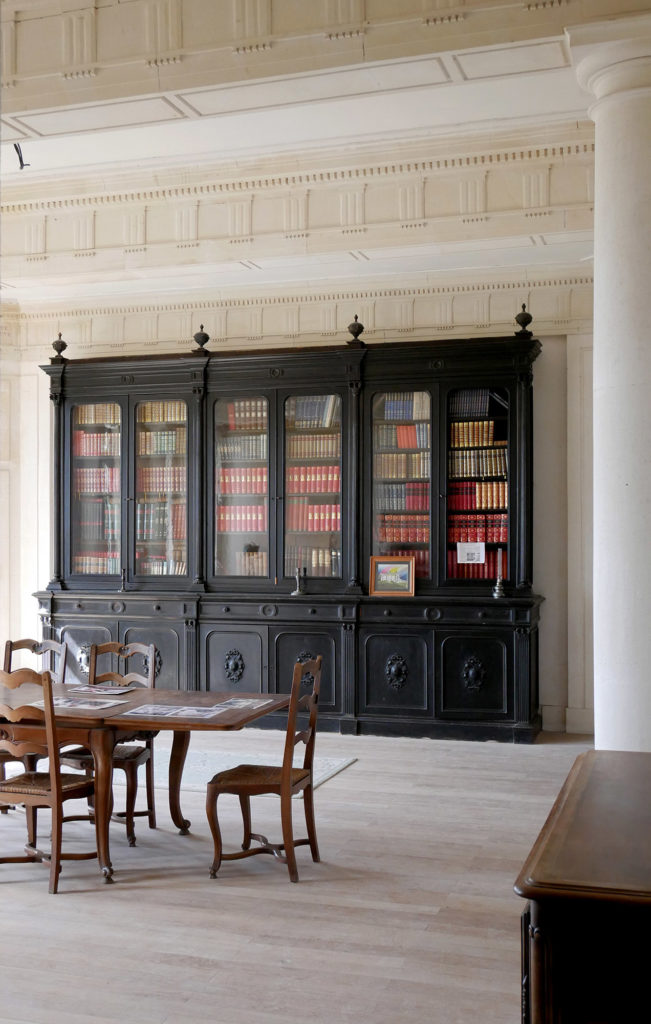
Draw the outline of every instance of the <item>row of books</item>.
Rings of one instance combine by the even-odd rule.
[[[121,435],[119,431],[88,432],[83,430],[73,430],[72,452],[73,456],[107,456],[112,457],[120,455]]]
[[[430,561],[429,548],[404,548],[396,549],[394,546],[388,547],[384,544],[381,551],[376,553],[392,556],[408,557],[413,556],[415,560],[414,564],[415,568],[415,576],[418,578],[429,578],[430,574]]]
[[[232,401],[227,403],[227,421],[229,430],[233,431],[266,430],[268,422],[267,409],[267,401],[263,398],[250,398]]]
[[[74,413],[74,425],[97,424],[112,425],[120,423],[121,413],[119,405],[112,403],[98,403],[94,404],[82,405],[75,406]]]
[[[495,442],[495,420],[456,421],[450,422],[450,447],[455,448],[468,448],[480,446],[490,446],[496,443],[505,444],[505,441]]]
[[[99,466],[97,467],[76,467],[74,471],[74,489],[77,494],[92,493],[116,493],[120,491],[120,466]]]
[[[137,423],[181,423],[187,421],[187,406],[185,401],[179,400],[159,400],[157,401],[147,401],[138,403],[137,410]]]
[[[171,536],[173,540],[184,540],[187,536],[187,526],[186,505],[185,501],[175,501],[171,503],[156,501],[139,501],[136,506],[136,534],[137,540],[161,540]]]
[[[431,459],[429,453],[375,453],[373,466],[375,477],[392,479],[407,478],[422,478],[429,479]]]
[[[407,391],[386,393],[383,397],[383,407],[376,411],[377,418],[383,418],[389,420],[429,420],[430,414],[430,397],[428,392],[416,392]]]
[[[137,567],[138,574],[147,576],[176,575],[187,575],[187,564],[183,557],[174,557],[160,556],[148,554],[144,557],[142,557]]]
[[[404,483],[374,483],[374,508],[394,511],[428,511],[430,507],[430,486],[428,481],[411,481]]]
[[[120,574],[121,568],[120,551],[108,550],[99,550],[75,555],[72,559],[72,574]]]
[[[340,504],[318,503],[310,503],[307,498],[290,498],[286,500],[285,518],[285,526],[287,531],[296,532],[335,532],[341,530],[341,508]]]
[[[468,417],[487,416],[489,409],[490,393],[488,388],[475,388],[473,389],[461,389],[452,393],[449,398],[449,412],[451,416]]]
[[[429,422],[418,422],[418,423],[394,425],[384,423],[375,425],[374,436],[375,451],[402,449],[429,449],[431,444],[430,426]]]
[[[167,454],[182,455],[186,454],[187,448],[187,426],[180,426],[172,429],[158,430],[140,430],[137,439],[137,455],[163,455]]]
[[[482,563],[458,563],[456,549],[449,549],[447,555],[447,579],[496,579],[498,566],[498,552],[501,556],[501,549],[495,550],[486,550],[486,560]]]
[[[341,434],[337,433],[325,434],[288,435],[286,451],[288,459],[302,459],[321,458],[338,459],[341,454]]]
[[[423,515],[412,515],[389,513],[376,516],[376,528],[377,540],[389,542],[430,543],[430,523],[429,516]]]
[[[450,478],[479,477],[494,477],[501,476],[506,478],[508,467],[507,448],[493,448],[456,450],[448,452],[448,474]]]
[[[217,472],[216,477],[216,487],[219,494],[268,494],[268,466],[259,466],[225,467],[221,466]]]
[[[495,509],[508,509],[508,486],[505,480],[459,483],[449,483],[448,488],[448,510]]]
[[[136,486],[138,493],[157,493],[166,494],[170,492],[177,492],[184,493],[187,488],[187,468],[184,464],[174,466],[138,466],[136,476]]]
[[[227,575],[257,577],[264,577],[268,576],[268,555],[266,551],[259,550],[257,551],[238,551],[234,553],[234,563],[231,571],[226,572],[219,563],[216,567],[216,575]]]
[[[341,550],[332,548],[300,545],[289,545],[285,551],[285,576],[293,576],[297,568],[306,567],[308,575],[312,577],[342,577],[342,561]]]
[[[285,419],[287,427],[300,429],[321,427],[330,428],[340,423],[340,413],[341,401],[337,395],[303,396],[291,397],[287,399],[285,411]]]
[[[451,515],[448,519],[448,539],[449,543],[470,542],[504,543],[508,541],[508,513],[494,513],[485,515]]]
[[[118,499],[103,497],[79,497],[74,512],[76,519],[79,539],[83,541],[100,540],[113,540],[119,543],[120,531],[120,503]]]
[[[268,459],[268,436],[265,432],[257,435],[237,436],[222,438],[218,441],[218,450],[219,458],[223,461],[262,461]]]
[[[339,464],[328,464],[324,465],[311,465],[291,466],[286,469],[286,484],[287,492],[291,494],[332,493],[339,493],[341,488],[340,468]]]
[[[260,504],[218,505],[216,511],[217,530],[219,534],[227,533],[264,532],[268,531],[268,512],[266,504]]]

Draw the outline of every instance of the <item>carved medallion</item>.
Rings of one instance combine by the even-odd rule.
[[[462,676],[466,689],[472,692],[479,692],[485,680],[486,672],[485,667],[477,656],[472,655],[467,658],[462,670]]]
[[[155,649],[154,664],[154,678],[157,680],[162,669],[162,657],[158,648]],[[143,661],[143,666],[145,674],[149,674],[149,657],[145,654]]]
[[[77,660],[82,674],[89,675],[90,651],[91,643],[84,643],[80,645],[77,654]]]
[[[409,671],[408,666],[404,658],[400,655],[394,654],[387,659],[385,667],[385,676],[389,687],[394,690],[398,691],[403,688],[406,683]]]
[[[242,677],[245,667],[242,655],[238,650],[234,649],[227,652],[225,657],[224,668],[225,674],[228,680],[234,683],[239,682]]]
[[[314,684],[314,676],[310,673],[306,671],[301,680],[301,686],[311,690]],[[306,651],[301,651],[297,657],[297,662],[302,663],[308,661],[312,661],[316,659],[316,657],[312,652]]]

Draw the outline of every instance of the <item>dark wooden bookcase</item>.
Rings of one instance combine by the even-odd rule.
[[[537,668],[540,597],[532,592],[532,367],[541,345],[526,332],[510,337],[365,346],[358,341],[335,347],[221,354],[199,349],[186,355],[69,361],[58,354],[46,367],[55,410],[53,575],[38,597],[45,635],[68,640],[68,672],[83,679],[90,643],[111,639],[155,642],[159,653],[156,685],[165,688],[277,692],[288,688],[295,659],[323,655],[321,727],[351,732],[530,741],[539,729]],[[387,583],[368,595],[371,558]],[[403,595],[400,572],[411,566],[416,585]]]

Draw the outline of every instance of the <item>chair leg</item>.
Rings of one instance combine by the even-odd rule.
[[[126,778],[126,799],[125,820],[127,837],[130,847],[136,846],[136,840],[134,822],[134,813],[137,793],[138,781],[137,775],[138,767],[134,764],[128,763],[123,766]]]
[[[0,761],[0,781],[4,781],[6,779],[5,766],[4,761]],[[13,809],[14,805],[3,804],[0,808],[0,813],[7,814],[10,809]]]
[[[25,807],[28,841],[28,845],[36,850],[37,842],[37,807],[25,805]]]
[[[243,822],[243,831],[242,850],[246,850],[250,848],[251,844],[251,814],[250,797],[244,793],[240,793],[239,798]]]
[[[286,796],[281,796],[281,816],[283,843],[285,856],[291,881],[298,882],[298,875],[293,838],[292,813],[292,804],[291,793]]]
[[[147,807],[148,811],[148,823],[150,829],[156,829],[156,815],[155,802],[154,779],[154,752],[153,743],[149,742],[148,746],[150,754],[145,766],[146,780]]]
[[[307,830],[312,858],[314,862],[319,862],[320,858],[316,834],[314,811],[313,789],[310,784],[303,792],[303,798],[304,808]]]
[[[218,822],[217,811],[217,801],[219,793],[209,785],[207,790],[206,805],[206,810],[207,818],[213,839],[214,847],[213,861],[209,873],[211,878],[216,878],[221,862],[222,850],[222,843],[221,834]]]
[[[50,864],[49,889],[49,894],[56,894],[58,887],[58,878],[61,866],[62,824],[62,816],[61,807],[52,807],[52,818],[51,841]]]

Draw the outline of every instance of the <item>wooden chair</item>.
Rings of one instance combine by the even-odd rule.
[[[28,841],[23,856],[0,856],[0,863],[45,862],[50,864],[49,893],[56,893],[62,860],[77,860],[97,858],[98,852],[74,853],[61,851],[63,803],[71,799],[87,798],[94,793],[94,779],[70,773],[62,773],[60,769],[59,744],[52,700],[51,677],[48,671],[40,673],[28,668],[21,668],[11,672],[0,671],[0,691],[16,690],[27,683],[32,685],[30,696],[19,696],[25,703],[16,707],[0,702],[0,751],[9,753],[16,760],[30,757],[50,759],[48,771],[27,770],[17,776],[0,781],[0,802],[24,805],[26,810]],[[51,808],[51,852],[41,851],[37,845],[37,808]],[[27,722],[39,723],[19,738],[13,738],[10,723]],[[30,702],[40,698],[34,687],[39,687],[42,694],[44,706],[43,710],[30,706]]]
[[[134,817],[147,816],[149,828],[156,829],[156,819],[154,789],[154,753],[153,742],[156,732],[133,732],[115,746],[113,754],[113,768],[124,771],[126,779],[126,806],[124,811],[112,812],[111,818],[125,825],[129,846],[136,846]],[[92,645],[90,650],[89,685],[112,684],[118,686],[137,685],[153,688],[155,681],[155,661],[156,649],[154,644],[107,642]],[[129,670],[124,674],[112,671],[97,674],[97,661],[103,655],[114,655],[126,661],[135,655],[140,655],[147,659],[146,676]],[[61,757],[62,764],[82,770],[89,776],[93,770],[93,755],[84,748],[74,748],[63,753]],[[135,811],[138,783],[138,770],[141,764],[146,764],[146,778],[147,810]],[[79,818],[93,818],[92,812],[87,816],[75,816]]]
[[[216,774],[208,784],[206,802],[207,816],[214,842],[214,857],[209,876],[215,879],[222,860],[234,860],[266,852],[287,865],[291,882],[299,881],[294,848],[309,844],[313,861],[318,862],[319,858],[314,816],[313,793],[313,763],[322,659],[319,655],[315,660],[302,661],[294,666],[283,760],[280,767],[243,764]],[[269,793],[280,796],[282,844],[271,844],[264,835],[251,833],[250,796]],[[221,793],[238,794],[242,813],[244,833],[241,851],[224,854],[217,814],[217,799]],[[296,840],[293,836],[292,809],[292,795],[302,790],[304,797],[304,808],[308,838]],[[293,767],[294,749],[299,742],[305,743],[303,768]],[[302,710],[310,715],[304,730],[297,731],[297,715]],[[301,697],[300,690],[307,682],[312,691]],[[251,849],[251,840],[261,845]]]
[[[3,668],[5,672],[12,672],[12,656],[15,651],[27,650],[34,655],[42,657],[44,664],[46,656],[49,662],[47,666],[51,673],[53,682],[60,683],[64,681],[67,650],[67,644],[51,640],[38,641],[31,639],[23,639],[15,641],[6,641]],[[0,782],[6,778],[5,763],[16,759],[5,753],[0,753]],[[6,814],[11,807],[5,806],[0,807],[0,813]],[[56,671],[53,671],[52,662],[56,658]]]

